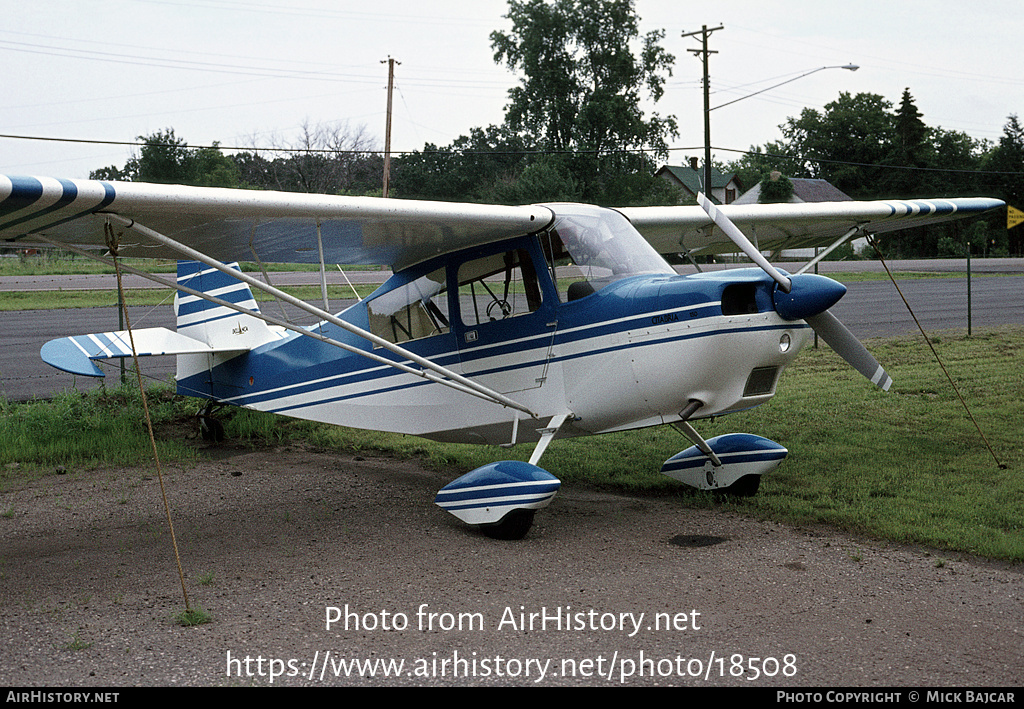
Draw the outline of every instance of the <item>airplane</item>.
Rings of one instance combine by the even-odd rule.
[[[753,434],[735,433],[704,440],[692,422],[751,409],[772,399],[781,374],[815,332],[874,385],[886,391],[893,381],[869,352],[829,311],[847,289],[805,266],[793,275],[771,265],[761,252],[827,245],[822,257],[852,238],[969,217],[1004,206],[1000,200],[981,198],[782,204],[716,205],[700,194],[699,205],[609,208],[581,204],[485,205],[0,175],[0,237],[9,245],[51,245],[109,261],[108,256],[178,259],[175,282],[122,265],[121,269],[175,289],[176,329],[155,328],[71,336],[47,342],[39,353],[48,364],[76,375],[104,376],[96,362],[134,356],[175,355],[177,392],[207,401],[200,415],[207,436],[222,434],[213,412],[227,405],[339,425],[415,435],[435,440],[501,446],[534,445],[529,461],[499,460],[467,473],[438,491],[435,503],[491,538],[522,539],[562,485],[557,477],[537,465],[553,440],[671,424],[694,444],[664,463],[661,472],[698,489],[750,496],[788,453],[782,445]],[[325,264],[383,264],[394,274],[372,294],[338,313],[299,300],[240,270],[237,262],[319,263],[325,291]],[[662,255],[712,255],[739,251],[750,257],[753,266],[679,276]],[[301,326],[260,310],[252,289],[262,290],[315,316],[317,324]]]

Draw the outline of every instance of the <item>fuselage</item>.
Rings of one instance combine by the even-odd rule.
[[[637,273],[591,268],[578,253],[568,266],[548,232],[435,258],[396,274],[365,300],[340,313],[339,317],[505,395],[538,414],[536,421],[513,409],[461,392],[296,334],[221,361],[208,370],[179,379],[179,391],[232,404],[351,427],[400,432],[447,441],[496,444],[534,441],[552,416],[571,413],[559,436],[585,435],[672,423],[692,400],[701,402],[698,418],[729,413],[759,405],[773,397],[778,376],[805,343],[809,330],[803,320],[783,320],[773,305],[774,282],[759,269],[739,269],[684,276],[646,262]],[[401,362],[400,357],[332,324],[320,323],[314,329],[333,339]]]

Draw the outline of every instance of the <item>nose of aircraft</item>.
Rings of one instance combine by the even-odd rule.
[[[829,278],[814,274],[799,274],[790,277],[791,287],[788,294],[777,286],[773,294],[774,305],[779,315],[786,320],[801,320],[824,312],[841,299],[847,290],[845,286]]]

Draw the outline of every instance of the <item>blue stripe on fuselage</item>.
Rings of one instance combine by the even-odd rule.
[[[618,335],[661,327],[670,322],[704,323],[713,318],[722,318],[721,293],[723,286],[741,281],[756,283],[768,281],[766,276],[758,269],[738,269],[722,275],[640,278],[624,285],[615,284],[580,301],[559,305],[555,347],[572,346],[576,351],[550,359],[553,332],[541,322],[538,328],[526,323],[540,314],[522,316],[525,330],[535,332],[513,340],[459,350],[456,343],[461,330],[404,345],[444,367],[455,368],[489,358],[506,357],[504,364],[472,373],[477,376],[528,369],[549,362],[565,362],[615,351],[743,332],[757,332],[808,327],[801,323],[758,324],[753,326],[724,326],[702,331],[680,331],[635,342],[607,341]],[[401,373],[397,370],[295,335],[234,359],[215,368],[214,381],[234,383],[210,386],[209,373],[192,377],[195,388],[219,400],[238,405],[266,405],[285,398],[309,397],[304,401],[269,408],[278,413],[431,384],[425,379],[398,384],[388,379]],[[370,350],[370,344],[329,324],[324,335]],[[365,306],[354,306],[343,315],[362,327],[367,327]],[[308,395],[360,384],[360,390],[315,398]],[[642,300],[653,306],[667,300],[669,306],[636,313],[637,303]],[[532,352],[527,361],[511,363],[508,356]],[[243,385],[251,376],[258,389],[242,393]],[[194,385],[184,380],[179,383],[184,394]],[[379,349],[375,353],[403,362]],[[585,349],[589,341],[597,349]],[[663,290],[674,291],[659,296]]]

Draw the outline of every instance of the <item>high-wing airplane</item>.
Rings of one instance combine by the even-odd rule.
[[[788,453],[781,445],[755,435],[731,434],[704,440],[690,422],[748,409],[772,399],[780,375],[814,331],[873,383],[887,390],[892,379],[829,310],[846,292],[836,281],[806,272],[786,273],[773,267],[760,252],[820,245],[838,246],[851,238],[976,215],[1004,205],[996,199],[966,199],[715,206],[701,195],[699,206],[607,209],[578,204],[495,206],[42,178],[0,177],[0,238],[11,244],[50,244],[74,250],[98,247],[115,256],[179,258],[177,282],[134,271],[175,289],[176,331],[159,328],[66,337],[43,345],[41,357],[59,369],[85,376],[103,376],[96,362],[133,355],[177,355],[177,391],[207,400],[206,415],[216,406],[233,405],[346,426],[405,433],[445,441],[501,445],[534,444],[529,462],[501,460],[468,473],[439,491],[435,503],[493,537],[518,538],[528,533],[535,511],[549,504],[561,482],[537,465],[551,440],[662,425],[678,427],[695,445],[663,463],[662,472],[696,488],[751,494]],[[387,264],[394,275],[371,295],[336,315],[293,298],[238,269],[238,261],[337,264]],[[758,266],[679,276],[661,254],[715,254],[740,249]],[[316,316],[318,324],[302,327],[259,311],[251,289],[262,289]]]

